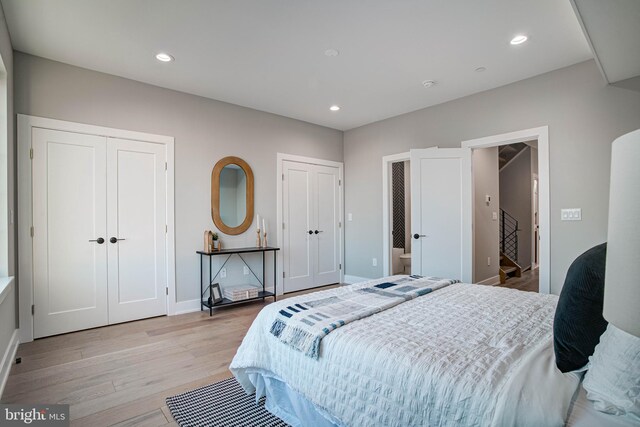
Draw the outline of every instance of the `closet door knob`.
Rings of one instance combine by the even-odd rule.
[[[315,230],[315,232],[313,233],[318,234],[324,232],[322,230],[318,231],[320,230]]]
[[[127,239],[121,238],[111,237],[110,240],[110,242],[114,244],[118,242],[119,241],[123,241]]]
[[[100,237],[96,239],[89,240],[89,242],[97,242],[99,244],[103,244],[105,242],[104,238]]]
[[[313,234],[313,231],[312,230],[308,230],[308,234],[311,235]]]
[[[422,237],[426,237],[426,235],[421,235],[416,233],[416,234],[413,235],[413,238],[417,240],[418,239]]]

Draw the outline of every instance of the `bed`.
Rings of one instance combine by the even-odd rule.
[[[246,391],[267,396],[267,409],[292,425],[340,425],[349,426],[382,425],[420,426],[431,425],[482,426],[518,425],[523,426],[563,425],[580,384],[580,373],[561,373],[555,368],[551,329],[558,296],[530,293],[495,287],[456,283],[340,327],[322,339],[319,356],[315,359],[283,343],[269,331],[281,308],[311,300],[338,295],[348,291],[347,286],[292,298],[267,306],[260,312],[243,341],[229,368]],[[395,280],[400,276],[348,286],[349,290]]]

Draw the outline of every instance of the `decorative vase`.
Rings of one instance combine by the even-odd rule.
[[[213,240],[213,249],[217,251],[218,249],[219,251],[219,241],[217,240]]]

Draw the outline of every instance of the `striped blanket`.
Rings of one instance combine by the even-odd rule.
[[[314,294],[309,294],[307,300],[300,300],[279,310],[278,315],[271,325],[270,332],[282,341],[312,358],[318,359],[321,339],[332,331],[349,323],[372,315],[459,281],[434,277],[403,276],[392,281],[373,281],[341,288],[341,292],[334,295],[319,298]]]

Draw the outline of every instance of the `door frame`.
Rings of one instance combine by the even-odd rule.
[[[345,263],[344,256],[344,163],[340,162],[277,152],[277,159],[276,188],[276,245],[281,248],[282,253],[277,263],[276,282],[277,280],[277,295],[282,295],[284,292],[283,280],[284,262],[284,251],[287,249],[283,247],[283,204],[282,183],[284,178],[283,171],[283,162],[288,161],[318,165],[333,167],[338,168],[339,180],[339,193],[338,197],[339,209],[339,257],[341,266],[340,273],[340,283],[344,282]]]
[[[32,129],[39,128],[100,136],[126,139],[166,145],[167,177],[167,315],[173,315],[176,309],[175,240],[175,222],[174,189],[175,172],[174,141],[173,137],[112,128],[26,115],[17,114],[18,212],[17,222],[18,248],[19,312],[19,338],[21,343],[33,341],[34,325],[31,309],[33,302],[33,248],[31,234],[33,222],[32,197],[32,167],[31,163]]]
[[[549,134],[548,125],[539,127],[474,139],[462,141],[461,147],[472,149],[494,147],[528,141],[536,139],[538,143],[538,188],[539,236],[540,240],[539,253],[539,293],[550,294],[550,179],[549,156]],[[466,227],[471,233],[470,240],[473,247],[475,237],[472,227]],[[471,193],[473,198],[473,172],[472,174]],[[474,216],[472,213],[471,218],[472,224]],[[471,209],[475,209],[473,202]]]
[[[392,202],[391,189],[391,168],[392,163],[410,161],[410,151],[386,156],[382,157],[382,219],[383,225],[382,229],[383,243],[383,253],[382,257],[383,277],[390,277],[392,258],[392,246],[390,236],[390,232],[391,228],[390,223]]]

